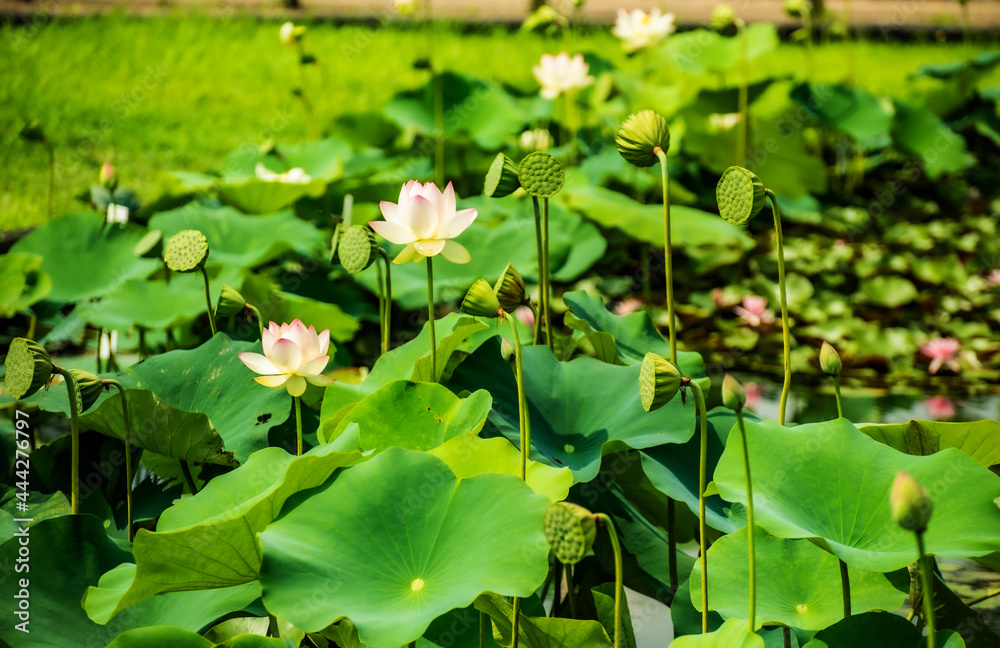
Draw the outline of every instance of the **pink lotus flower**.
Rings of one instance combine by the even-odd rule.
[[[742,305],[734,307],[733,311],[752,327],[757,328],[766,324],[770,324],[774,322],[774,315],[766,308],[767,300],[763,297],[750,295],[743,298]]]
[[[994,287],[1000,286],[1000,269],[994,269],[987,275],[986,280],[987,286],[991,288]]]
[[[751,382],[743,384],[746,400],[744,407],[748,409],[754,409],[762,400],[763,395],[762,390],[759,384],[755,382]]]
[[[956,373],[960,371],[960,367],[954,358],[962,345],[954,338],[935,338],[925,343],[920,347],[920,351],[932,360],[929,366],[929,373],[934,374],[944,365]]]
[[[514,312],[515,317],[523,324],[528,327],[534,327],[535,323],[535,317],[533,311],[527,306],[519,306]]]
[[[923,404],[926,408],[929,416],[933,419],[938,420],[944,420],[953,418],[956,413],[956,409],[952,400],[944,396],[939,395],[927,399]]]
[[[639,311],[644,307],[644,303],[641,299],[630,297],[619,302],[613,309],[614,314],[621,316],[627,315]]]
[[[296,398],[305,392],[307,382],[321,386],[332,384],[336,380],[322,374],[329,360],[328,350],[330,341],[330,334],[328,329],[318,334],[312,325],[307,329],[298,318],[290,324],[285,323],[280,326],[272,321],[262,334],[263,355],[249,352],[240,353],[238,357],[252,370],[261,375],[253,377],[258,383],[274,388],[285,386],[289,394]]]
[[[465,231],[477,216],[477,209],[456,210],[456,198],[453,186],[450,181],[443,193],[433,182],[421,184],[414,179],[402,186],[397,204],[382,200],[380,207],[385,220],[369,222],[370,227],[390,242],[407,245],[394,259],[394,263],[419,262],[425,258],[440,254],[452,262],[462,264],[471,260],[471,256],[465,247],[451,239]]]
[[[544,99],[554,100],[561,94],[590,85],[596,79],[588,74],[589,68],[582,55],[578,54],[571,58],[565,51],[557,55],[543,54],[539,65],[532,68],[533,74],[541,86],[540,94]]]

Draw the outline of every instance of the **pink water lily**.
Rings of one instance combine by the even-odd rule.
[[[770,324],[774,322],[774,315],[766,308],[767,304],[767,299],[763,297],[750,295],[743,298],[741,306],[735,306],[732,310],[751,326],[757,328],[764,324]]]
[[[319,334],[311,324],[307,329],[298,318],[291,323],[279,325],[272,321],[262,334],[263,355],[249,352],[240,353],[238,357],[252,370],[260,375],[253,378],[259,383],[272,388],[285,387],[290,395],[297,397],[305,393],[306,383],[322,386],[332,384],[336,380],[322,374],[329,360],[328,350],[330,341],[330,334],[328,329]]]
[[[935,374],[943,364],[956,373],[960,371],[960,367],[955,359],[955,357],[961,346],[958,340],[951,338],[935,338],[923,344],[920,348],[921,352],[928,357],[932,359],[928,369],[931,374]]]
[[[477,209],[457,210],[455,191],[450,181],[443,192],[432,182],[422,184],[414,179],[402,186],[397,204],[382,200],[380,207],[385,220],[368,222],[373,230],[392,243],[402,244],[406,246],[394,259],[394,263],[419,262],[426,258],[440,254],[450,261],[461,264],[470,261],[471,257],[466,248],[452,239],[467,229],[477,216]]]
[[[944,420],[953,418],[957,412],[953,401],[945,396],[938,395],[928,399],[923,403],[930,417],[935,420]]]

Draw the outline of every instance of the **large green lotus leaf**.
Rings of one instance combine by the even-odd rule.
[[[483,321],[478,321],[470,317],[465,323],[457,327],[454,332],[437,339],[437,349],[433,359],[429,353],[416,360],[411,378],[416,381],[422,381],[438,383],[446,383],[454,369],[453,357],[460,348],[469,342],[469,338],[482,331],[490,330],[490,326]],[[433,361],[438,366],[432,366]]]
[[[325,430],[321,430],[321,441],[327,443],[341,436],[348,425],[358,424],[357,441],[364,451],[380,452],[390,447],[401,447],[414,450],[429,450],[456,436],[478,434],[485,423],[493,402],[488,391],[480,389],[466,398],[460,398],[441,384],[400,380],[391,382],[363,399],[341,419],[336,429],[329,438],[323,438]]]
[[[895,308],[909,303],[917,297],[919,293],[911,281],[898,275],[880,275],[863,280],[855,296],[860,301],[865,302],[888,308]]]
[[[568,363],[559,362],[546,346],[533,346],[522,349],[524,388],[528,402],[533,458],[553,466],[568,466],[573,472],[575,482],[587,482],[598,473],[602,456],[623,447],[644,448],[670,443],[682,443],[691,438],[695,430],[695,406],[692,398],[685,407],[678,396],[656,412],[646,413],[640,405],[638,383],[639,365],[613,366],[591,358],[579,358]],[[457,390],[487,388],[493,393],[494,404],[488,420],[495,430],[515,443],[520,439],[517,387],[513,372],[499,354],[498,343],[484,345],[464,360],[455,373],[448,387]]]
[[[838,559],[808,540],[776,538],[755,525],[755,551],[757,572],[756,627],[778,624],[813,631],[828,627],[843,618],[844,610]],[[726,618],[744,618],[748,616],[749,556],[747,542],[747,527],[719,538],[708,551],[709,577],[709,606]],[[902,589],[897,589],[885,574],[849,567],[852,609],[856,613],[875,609],[896,611],[904,603],[910,580],[904,570],[896,580]],[[691,601],[697,610],[701,610],[701,562],[697,561],[691,576]]]
[[[858,426],[860,430],[874,439],[904,453],[917,456],[927,456],[946,448],[957,448],[985,467],[1000,464],[1000,422],[989,420],[970,422],[911,421],[907,423],[877,424],[862,424]]]
[[[546,577],[548,548],[542,534],[542,520],[550,499],[534,493],[515,476],[489,473],[460,480],[442,460],[423,453],[393,448],[340,474],[337,479],[297,500],[259,536],[263,552],[261,575],[266,608],[307,632],[320,630],[343,616],[350,618],[370,648],[396,648],[421,636],[434,619],[452,608],[470,605],[485,589],[513,596],[530,596]]]
[[[271,648],[295,648],[296,644],[287,639],[266,637],[258,635],[248,634],[237,636],[222,643],[216,644],[196,633],[176,626],[159,625],[127,631],[120,635],[105,648]]]
[[[315,250],[329,244],[325,236],[312,225],[296,217],[293,211],[288,210],[273,214],[256,216],[249,218],[231,207],[216,207],[193,202],[171,211],[156,214],[149,221],[149,228],[162,230],[165,241],[181,230],[194,229],[201,231],[207,238],[210,250],[207,264],[251,268],[271,260],[291,249],[304,256],[312,256]]]
[[[83,603],[90,617],[100,623],[106,623],[118,613],[159,593],[221,588],[253,582],[258,578],[261,556],[256,535],[272,521],[288,498],[296,493],[323,484],[336,470],[354,463],[360,454],[335,452],[321,445],[296,458],[279,448],[267,448],[252,455],[242,467],[213,479],[197,494],[164,511],[154,533],[140,528],[134,543],[135,565],[125,565],[102,575],[99,586],[89,589]]]
[[[52,287],[46,299],[56,302],[74,302],[111,293],[131,278],[146,277],[157,268],[160,262],[135,256],[134,248],[144,235],[142,230],[118,227],[104,227],[103,218],[93,213],[79,213],[56,218],[39,227],[12,246],[10,253],[36,254],[43,257],[41,268],[51,279]]]
[[[353,154],[350,144],[344,140],[336,137],[315,141],[309,141],[294,145],[282,144],[276,145],[273,151],[266,152],[255,147],[243,146],[235,150],[228,155],[224,164],[224,173],[226,181],[232,181],[256,178],[256,169],[259,162],[272,172],[281,173],[294,168],[300,168],[312,178],[329,182],[339,178],[344,170],[343,160]]]
[[[518,645],[528,648],[608,648],[612,646],[611,640],[604,628],[598,621],[557,618],[533,617],[522,615],[519,620]],[[513,637],[513,606],[495,593],[485,593],[475,599],[475,608],[491,617],[494,628],[493,635],[500,646],[511,646]]]
[[[746,619],[728,619],[719,629],[709,633],[700,635],[688,635],[677,638],[670,644],[671,648],[764,648],[765,644],[763,638],[756,634],[749,632]]]
[[[743,57],[741,53],[743,46],[740,39],[746,37],[746,57],[749,61],[778,48],[779,40],[775,25],[768,23],[754,23],[745,28],[743,37],[725,37],[713,31],[698,29],[672,36],[667,42],[666,48],[671,60],[683,71],[693,75],[701,76],[711,71],[727,71],[737,65]]]
[[[769,476],[754,481],[755,521],[777,536],[789,538],[815,538],[850,565],[876,571],[893,571],[914,562],[916,549],[913,534],[892,522],[888,496],[894,479],[899,470],[906,470],[930,490],[935,509],[924,535],[927,552],[941,557],[960,558],[982,555],[1000,549],[1000,511],[992,500],[1000,495],[1000,479],[958,449],[949,448],[927,457],[908,456],[870,438],[845,419],[811,424],[789,429],[772,422],[746,422],[752,474]],[[729,442],[715,471],[715,481],[723,498],[745,504],[742,443]]]
[[[895,110],[890,99],[856,88],[852,88],[841,84],[816,84],[802,83],[793,89],[790,96],[821,122],[830,126],[853,138],[858,144],[867,149],[881,148],[889,145]]]
[[[893,136],[896,146],[905,152],[922,157],[927,176],[933,181],[943,173],[956,173],[966,168],[971,160],[967,160],[965,140],[948,127],[939,117],[929,110],[901,100],[894,100],[896,118]]]
[[[218,196],[221,201],[247,214],[268,214],[285,208],[304,196],[318,197],[323,194],[328,181],[313,178],[309,183],[291,183],[261,180],[257,178],[223,179],[217,185]]]
[[[241,293],[247,301],[258,307],[265,325],[270,321],[281,323],[300,319],[306,326],[313,325],[317,331],[330,330],[331,341],[342,342],[350,340],[361,326],[357,318],[349,314],[339,305],[280,290],[276,285],[263,276],[246,274]]]
[[[47,296],[52,288],[52,282],[48,274],[42,269],[43,257],[36,254],[12,252],[0,257],[0,317],[10,318]]]
[[[445,461],[459,478],[465,478],[484,473],[494,472],[520,476],[520,451],[505,438],[495,438],[485,439],[469,434],[465,434],[448,440],[426,452]],[[526,482],[535,492],[546,496],[553,502],[565,500],[573,481],[572,472],[566,468],[556,468],[529,459],[526,466]]]
[[[927,640],[917,628],[904,617],[888,612],[868,612],[863,614],[853,615],[819,632],[803,648],[921,648],[927,644]],[[957,633],[939,630],[936,634],[937,644],[943,648],[964,648],[965,644]]]
[[[738,262],[754,244],[744,230],[714,215],[690,207],[671,205],[672,242],[676,251],[683,252],[695,262],[695,272],[703,272],[720,266]],[[657,246],[663,246],[663,222],[662,205],[643,205],[620,193],[605,188],[590,186],[576,186],[562,191],[560,198],[566,205],[606,228],[619,228],[633,238]]]

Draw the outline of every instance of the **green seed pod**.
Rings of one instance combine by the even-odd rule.
[[[460,308],[462,312],[475,317],[497,318],[501,310],[500,302],[493,290],[485,279],[480,278],[471,287],[464,298]]]
[[[371,266],[378,256],[379,246],[373,231],[365,225],[354,225],[347,228],[342,232],[338,243],[337,254],[340,263],[344,269],[353,274],[361,272]]]
[[[596,521],[594,515],[583,507],[568,502],[555,502],[547,508],[544,519],[544,530],[546,538],[557,559],[566,564],[572,565],[580,562],[592,548],[596,535]]]
[[[765,191],[761,180],[752,172],[742,167],[732,166],[724,172],[717,186],[717,200],[721,216],[727,221],[737,225],[742,225],[758,214],[763,207],[765,198]]]
[[[683,380],[679,369],[667,360],[653,353],[648,353],[644,356],[641,366],[639,381],[641,403],[644,410],[648,412],[659,409],[670,401],[681,387]]]
[[[824,341],[822,345],[819,357],[821,370],[825,373],[832,376],[839,376],[842,369],[842,362],[840,356],[834,347],[828,343]]]
[[[221,291],[215,314],[218,317],[225,317],[236,314],[244,310],[246,306],[246,301],[240,293],[230,286],[224,285]]]
[[[564,183],[565,177],[564,169],[557,159],[545,152],[537,151],[528,155],[522,160],[518,169],[518,177],[521,185],[528,194],[540,198],[548,198],[557,194],[561,189]]]
[[[97,400],[104,388],[104,383],[102,379],[96,375],[86,371],[78,369],[70,369],[69,371],[73,376],[77,383],[79,412],[82,413],[91,407]]]
[[[485,176],[484,194],[489,197],[500,198],[511,194],[521,186],[518,175],[519,171],[518,166],[513,160],[501,152],[494,160]]]
[[[904,529],[920,533],[925,530],[933,509],[933,505],[925,488],[914,478],[905,471],[899,471],[893,483],[890,495],[890,502],[892,519]]]
[[[511,313],[518,307],[525,302],[525,285],[522,277],[512,264],[508,263],[494,287],[494,292],[499,302],[501,308],[506,312]]]
[[[741,384],[737,380],[727,373],[724,377],[722,387],[722,397],[723,405],[727,408],[736,411],[740,411],[744,406],[746,402],[746,394]]]
[[[158,258],[162,256],[163,250],[163,239],[161,230],[149,230],[136,245],[134,249],[134,253],[137,257],[150,258]]]
[[[197,230],[183,230],[176,234],[167,242],[164,252],[164,261],[170,270],[183,273],[195,271],[203,267],[209,254],[209,246],[205,235]]]
[[[711,28],[725,36],[733,36],[737,31],[737,14],[731,6],[723,4],[719,4],[714,7],[711,13],[710,20],[710,24]]]
[[[32,340],[24,338],[16,338],[11,342],[5,361],[6,374],[5,382],[8,393],[16,400],[29,397],[35,393],[51,379],[53,367],[50,357],[43,347]]]
[[[620,127],[616,137],[616,144],[620,153],[627,162],[639,167],[649,167],[655,165],[659,159],[655,152],[658,147],[665,153],[669,150],[670,140],[669,128],[665,119],[653,110],[644,110],[628,116]]]

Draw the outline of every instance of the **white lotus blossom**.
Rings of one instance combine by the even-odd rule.
[[[268,182],[279,182],[289,184],[307,184],[313,180],[302,168],[298,167],[293,168],[283,173],[276,173],[265,167],[263,163],[258,162],[255,168],[255,174],[258,179]]]
[[[540,95],[545,99],[554,100],[561,94],[585,87],[594,82],[595,78],[589,74],[589,66],[580,53],[571,58],[568,53],[563,52],[555,56],[548,54],[543,54],[539,66],[534,66],[532,70],[541,87]]]
[[[630,12],[620,9],[612,33],[623,41],[623,47],[626,52],[632,52],[656,45],[675,31],[673,13],[662,14],[659,8],[653,8],[649,14],[637,9]]]

